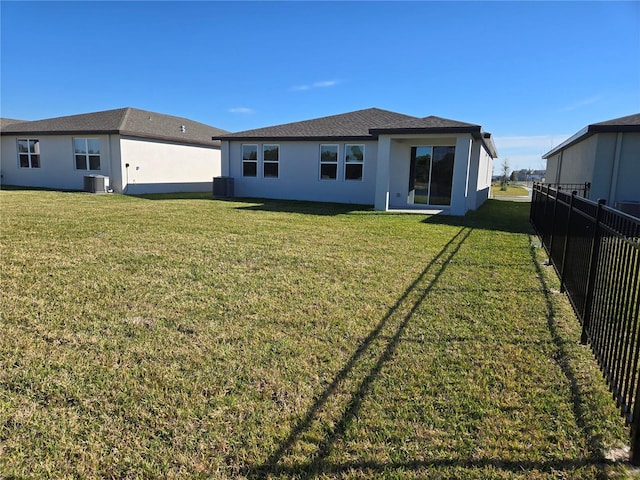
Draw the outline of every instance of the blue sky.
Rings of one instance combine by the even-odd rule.
[[[507,157],[512,168],[544,168],[541,155],[588,124],[640,112],[640,2],[143,2],[0,2],[1,26],[0,116],[30,120],[130,106],[190,118],[231,132],[374,107],[422,117],[434,115],[481,125],[493,134],[500,157],[497,166]]]

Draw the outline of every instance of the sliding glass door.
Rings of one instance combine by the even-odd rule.
[[[409,191],[408,202],[414,204],[446,206],[451,204],[452,183],[455,152],[455,147],[451,146],[417,146],[411,148],[411,157],[409,181]]]

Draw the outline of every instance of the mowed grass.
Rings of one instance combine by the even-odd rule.
[[[604,460],[605,451],[626,441],[627,434],[587,347],[578,344],[580,326],[531,240],[527,204],[492,201],[464,218],[384,214],[348,206],[269,201],[212,201],[206,195],[135,197],[37,191],[1,191],[0,400],[0,478],[606,478],[621,473],[620,468]]]
[[[529,193],[524,187],[516,185],[507,185],[505,190],[502,190],[500,185],[493,185],[491,188],[491,193],[493,197],[510,196],[528,196]]]

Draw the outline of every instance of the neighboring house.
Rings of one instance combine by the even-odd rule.
[[[640,203],[640,113],[589,125],[544,155],[543,158],[547,160],[546,179],[547,183],[564,183],[575,184],[587,182],[591,183],[589,198],[593,200],[605,199],[608,205],[626,210],[640,213],[640,209],[633,207],[633,203]]]
[[[375,108],[213,137],[222,141],[222,175],[233,178],[235,196],[256,197],[374,205],[376,210],[426,210],[436,213],[460,215],[477,208],[488,198],[491,183],[492,163],[497,154],[490,134],[483,132],[481,126],[432,116],[420,118]]]
[[[96,175],[104,176],[107,184],[114,192],[136,194],[211,190],[213,176],[220,176],[220,142],[212,140],[212,136],[224,134],[226,131],[183,118],[130,108],[67,116],[35,121],[22,121],[6,119],[1,120],[1,183],[9,185],[39,187],[67,190],[84,190],[85,176]]]

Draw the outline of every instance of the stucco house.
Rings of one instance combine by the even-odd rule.
[[[608,205],[626,210],[637,215],[640,214],[640,202],[640,113],[589,125],[544,155],[543,158],[547,160],[546,179],[547,183],[568,183],[573,184],[591,182],[589,197],[593,200],[605,199]]]
[[[233,178],[235,196],[375,205],[376,210],[417,210],[454,215],[461,215],[480,206],[488,197],[491,183],[492,163],[497,154],[491,136],[478,125],[432,116],[421,118],[374,108],[218,136],[221,142],[222,158],[222,176]]]
[[[86,177],[101,176],[106,188],[115,192],[132,194],[177,192],[210,190],[213,177],[220,175],[220,142],[212,140],[212,136],[224,134],[226,131],[187,119],[128,107],[119,109],[32,121],[1,119],[1,159],[0,170],[2,183],[8,185],[39,187],[67,190],[84,190]]]

